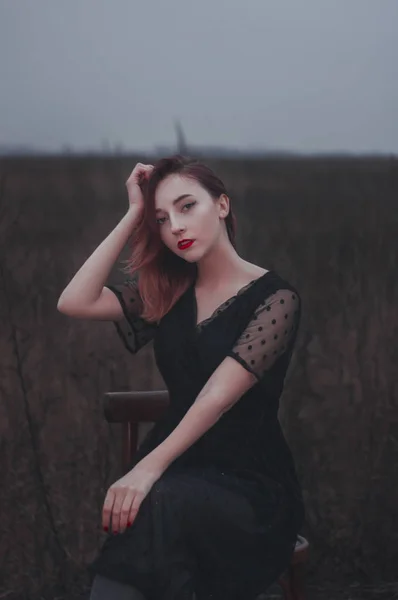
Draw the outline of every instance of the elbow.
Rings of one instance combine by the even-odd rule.
[[[203,411],[206,415],[210,415],[214,423],[221,419],[223,417],[224,413],[228,412],[232,405],[233,404],[226,404],[226,402],[221,402],[219,396],[216,394],[212,394],[208,393],[201,395],[200,394],[194,404],[197,408],[199,410]]]
[[[71,302],[66,300],[61,294],[60,298],[58,299],[57,306],[57,310],[61,313],[71,317],[76,316],[77,312],[76,307],[71,304]]]
[[[62,295],[61,295],[57,303],[57,310],[62,313],[64,314],[68,314],[69,313],[68,306],[64,299],[62,297]]]
[[[66,298],[61,295],[58,301],[57,306],[57,310],[61,313],[69,317],[80,319],[95,319],[102,320],[100,314],[95,309],[94,303],[89,304],[79,301],[75,300],[77,299]]]
[[[63,312],[64,302],[63,295],[62,293],[58,299],[57,305],[57,309],[59,312]]]

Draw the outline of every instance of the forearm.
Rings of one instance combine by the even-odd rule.
[[[139,217],[139,212],[131,207],[121,220],[90,256],[74,276],[61,295],[58,302],[58,307],[66,304],[87,305],[96,301],[99,297],[113,267],[129,238],[136,224]]]
[[[219,404],[213,394],[206,394],[199,397],[187,412],[180,422],[167,438],[148,455],[149,460],[154,460],[157,465],[160,466],[161,471],[165,471],[172,462],[207,432],[210,428],[214,426],[227,409]]]

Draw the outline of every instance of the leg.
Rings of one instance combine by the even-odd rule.
[[[286,600],[295,600],[291,586],[290,571],[286,572],[279,578],[278,583],[281,588],[283,592],[283,599]]]
[[[135,588],[129,585],[124,584],[97,574],[95,575],[91,589],[89,600],[145,600],[143,594]]]
[[[289,570],[290,580],[290,585],[293,595],[294,600],[304,600],[305,596],[304,577],[304,567],[301,563],[297,565],[292,565]]]

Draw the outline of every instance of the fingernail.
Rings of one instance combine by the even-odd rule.
[[[129,527],[133,524],[130,522],[128,522],[127,525]]]
[[[103,527],[104,531],[108,532],[106,531],[108,531],[108,527],[106,526]]]

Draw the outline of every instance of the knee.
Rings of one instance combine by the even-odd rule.
[[[112,600],[145,600],[144,595],[134,587],[108,578],[102,575],[96,574],[93,581],[90,594],[89,600],[108,600],[112,597]]]

